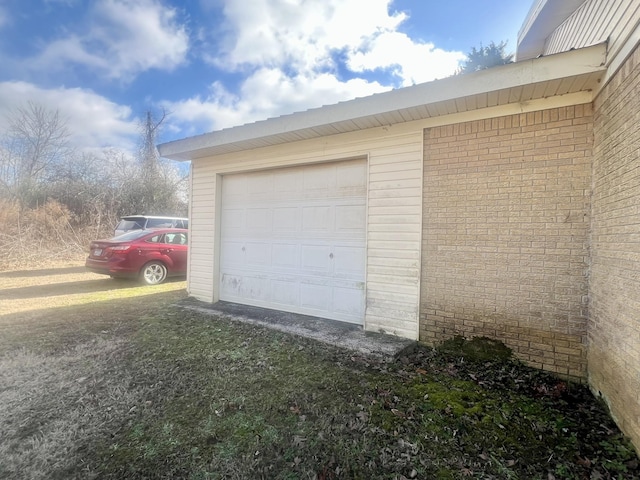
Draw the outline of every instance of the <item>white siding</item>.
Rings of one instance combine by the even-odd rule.
[[[368,241],[367,276],[367,306],[366,325],[368,330],[391,333],[410,338],[418,338],[416,329],[419,313],[419,295],[422,201],[422,129],[418,132],[390,139],[393,144],[383,145],[370,152],[369,180]],[[394,318],[394,324],[389,323],[388,318]]]
[[[617,54],[640,21],[640,3],[636,0],[588,0],[582,5],[561,25],[549,36],[545,48],[544,55],[554,54],[601,43],[609,39],[608,52],[609,59]]]
[[[202,301],[211,302],[215,301],[213,285],[214,277],[214,243],[216,199],[216,174],[212,164],[198,161],[192,163],[191,178],[192,190],[190,200],[190,238],[188,284],[188,291],[190,295]]]
[[[211,302],[218,300],[216,240],[219,236],[217,216],[219,212],[216,176],[220,175],[304,164],[360,158],[368,158],[368,186],[366,299],[365,330],[382,331],[417,340],[419,315],[422,183],[422,127],[399,125],[287,144],[282,146],[261,148],[193,161],[193,183],[191,203],[191,240],[189,282],[189,294],[201,300]]]

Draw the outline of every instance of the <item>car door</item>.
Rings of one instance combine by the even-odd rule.
[[[132,259],[130,259],[136,263],[135,267],[139,269],[148,262],[154,260],[159,260],[166,264],[163,252],[167,247],[164,243],[164,235],[160,233],[145,237],[147,238],[136,244],[136,253],[131,254]]]
[[[163,254],[170,258],[171,263],[170,274],[186,273],[187,267],[187,259],[188,243],[187,234],[184,232],[172,232],[170,233],[164,233],[164,239],[165,247],[163,250]]]

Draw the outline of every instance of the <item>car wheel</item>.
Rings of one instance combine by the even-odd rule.
[[[141,272],[141,280],[145,283],[149,285],[156,285],[162,283],[166,279],[167,275],[167,269],[163,263],[154,261],[146,264],[143,268]]]

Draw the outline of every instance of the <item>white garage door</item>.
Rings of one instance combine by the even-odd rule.
[[[223,176],[222,185],[220,273],[220,299],[240,303],[356,323],[363,323],[364,311],[366,209],[366,160],[356,160]]]

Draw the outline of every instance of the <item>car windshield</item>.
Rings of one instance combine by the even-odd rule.
[[[112,240],[123,241],[130,241],[138,239],[148,234],[150,232],[146,230],[135,230],[117,236],[112,238]]]

